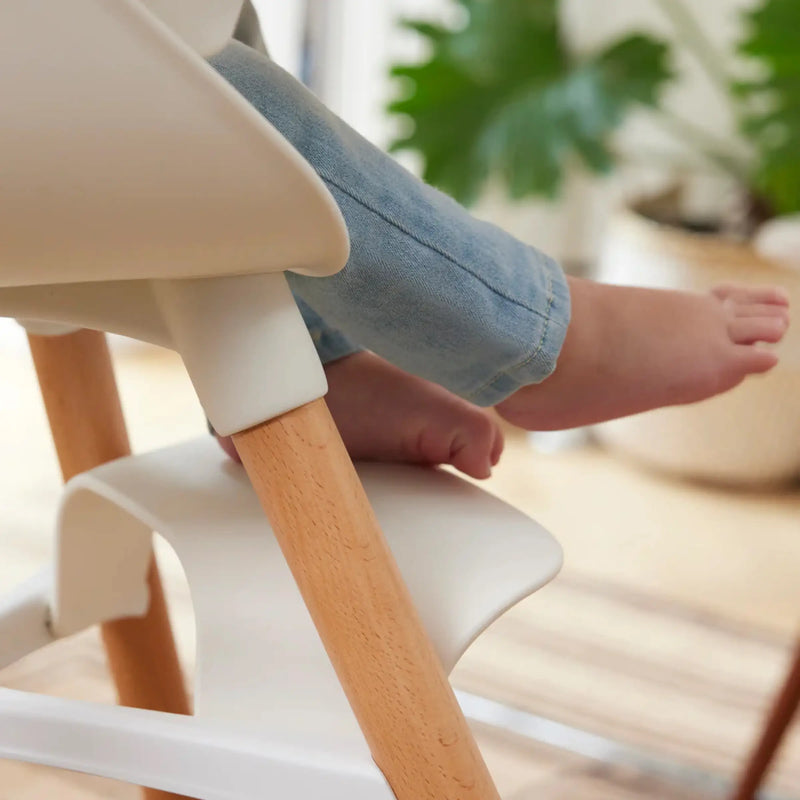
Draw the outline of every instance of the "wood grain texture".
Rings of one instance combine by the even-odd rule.
[[[83,330],[60,336],[29,335],[28,339],[64,481],[74,475],[130,453],[130,447],[110,356],[105,337],[101,332]],[[153,557],[148,576],[151,603],[145,616],[110,621],[101,626],[102,639],[121,705],[186,714],[191,711],[174,642],[158,568]],[[168,800],[179,796],[151,789],[144,789],[146,800]]]
[[[377,763],[399,800],[496,800],[499,796],[415,609],[323,399],[233,436],[239,454],[272,524],[281,547]]]
[[[531,784],[507,800],[719,800],[719,796],[710,789],[671,783],[657,776],[644,774],[635,769],[609,764],[585,764],[566,770]]]

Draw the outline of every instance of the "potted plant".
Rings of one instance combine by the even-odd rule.
[[[800,308],[800,225],[791,215],[800,213],[800,4],[795,0],[765,0],[745,14],[745,34],[726,59],[717,55],[688,9],[680,0],[654,0],[677,28],[676,46],[645,34],[630,34],[591,54],[579,56],[569,51],[559,19],[557,0],[458,0],[463,24],[453,27],[415,20],[402,23],[428,40],[429,54],[422,63],[395,65],[391,73],[402,81],[402,96],[391,104],[390,111],[411,120],[409,131],[394,142],[393,149],[415,149],[422,157],[424,178],[466,204],[476,201],[489,177],[501,183],[512,200],[535,195],[554,198],[563,184],[566,168],[577,161],[592,172],[609,173],[622,162],[613,136],[631,112],[642,108],[681,139],[708,169],[726,177],[734,198],[713,216],[698,218],[684,213],[685,175],[676,170],[674,185],[655,198],[635,198],[611,220],[598,265],[598,277],[609,282],[700,290],[721,282],[777,283],[786,287]],[[774,482],[800,477],[800,332],[796,326],[781,345],[782,364],[766,377],[749,380],[728,394],[694,405],[660,410],[596,426],[601,441],[644,462],[690,476],[732,483]],[[737,122],[738,134],[726,139],[670,112],[661,101],[664,87],[674,79],[673,47],[689,47],[730,104]]]

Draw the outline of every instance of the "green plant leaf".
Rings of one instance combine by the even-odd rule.
[[[670,77],[667,45],[643,35],[631,35],[583,61],[573,57],[563,44],[557,13],[557,0],[458,0],[466,14],[466,25],[455,31],[417,20],[403,23],[425,37],[432,52],[423,63],[398,65],[391,69],[406,93],[388,107],[391,112],[411,119],[412,130],[392,144],[392,150],[417,150],[424,159],[424,178],[466,204],[475,200],[488,176],[499,175],[512,198],[534,195],[554,196],[560,187],[567,162],[576,154],[593,172],[606,172],[614,166],[608,139],[635,104],[656,105],[660,88]]]
[[[759,79],[736,84],[734,90],[743,105],[742,132],[755,148],[757,156],[753,179],[754,188],[766,198],[776,213],[792,213],[800,211],[800,149],[797,144],[800,139],[800,4],[795,0],[767,0],[745,15],[747,33],[739,48],[740,53],[754,60],[765,74]]]

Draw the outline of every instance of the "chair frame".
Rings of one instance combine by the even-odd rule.
[[[64,481],[77,474],[114,459],[130,454],[130,446],[106,337],[100,331],[79,330],[55,335],[28,334],[29,344]],[[191,708],[181,669],[170,623],[158,566],[153,555],[148,576],[150,603],[145,616],[109,621],[101,625],[101,636],[120,705],[181,714],[191,714]],[[178,795],[150,788],[143,788],[145,800],[172,800]]]
[[[51,35],[40,59],[31,59],[20,37],[6,39],[9,64],[24,63],[34,103],[18,87],[12,69],[3,72],[10,97],[7,114],[43,134],[36,139],[24,125],[1,130],[10,178],[1,217],[5,252],[2,299],[6,315],[137,335],[120,317],[148,329],[142,338],[171,346],[180,353],[212,425],[222,434],[231,434],[375,759],[399,800],[494,800],[499,797],[322,397],[326,390],[323,369],[281,272],[288,269],[319,276],[336,273],[347,261],[348,235],[336,203],[306,161],[251,106],[200,59],[226,42],[238,15],[240,0],[213,3],[225,24],[206,25],[216,14],[200,14],[191,0],[80,1],[48,5]],[[102,338],[80,332],[33,345],[58,451],[66,474],[127,453],[127,440]],[[155,570],[151,622],[115,624],[107,638],[117,682],[145,701],[188,710]],[[44,8],[42,1],[8,4],[6,31],[31,25]],[[141,689],[149,672],[165,673],[164,661],[171,663],[169,686],[152,692]],[[66,176],[69,192],[31,191],[31,186],[48,185],[53,174]],[[162,159],[138,130],[164,131]],[[47,310],[71,298],[90,315],[87,319],[75,305],[52,317]],[[53,81],[53,67],[66,64],[65,86]],[[270,375],[273,392],[264,392],[263,375]]]
[[[499,796],[382,534],[324,400],[319,399],[233,436],[254,486],[377,763],[398,798],[472,798],[486,800]],[[129,446],[104,334],[83,330],[56,336],[30,335],[30,343],[64,477],[128,453]],[[181,713],[190,713],[155,562],[150,570],[151,604],[146,617],[105,623],[102,636],[122,704]],[[148,800],[170,797],[168,793],[146,789]]]
[[[29,333],[28,340],[64,481],[82,472],[131,452],[105,333],[81,329],[49,335]],[[120,705],[183,714],[192,714],[171,629],[158,568],[153,557],[148,577],[150,604],[145,616],[109,621],[101,625],[102,639]],[[291,461],[293,471],[305,480],[327,479],[318,474],[317,458],[308,461],[309,445],[320,439],[338,438],[325,408],[317,401],[255,429],[253,435],[236,434],[237,448],[264,482],[267,512],[277,531],[289,529],[290,533],[281,535],[282,547],[290,548],[298,581],[307,583],[316,566],[306,559],[318,549],[314,526],[303,523],[308,533],[298,542],[290,530],[296,519],[290,508],[296,499],[279,478],[283,468],[275,458],[277,446]],[[787,675],[768,712],[759,737],[742,770],[731,800],[755,800],[800,703],[800,646],[795,649]],[[374,749],[399,746],[393,730],[384,730],[379,719],[370,722],[379,732],[369,742]],[[367,518],[367,526],[375,525],[359,497],[340,512],[344,519]],[[367,527],[367,539],[358,540],[358,532],[351,550],[366,558],[376,533]],[[322,470],[328,478],[347,474],[347,463],[337,463],[334,454]],[[178,795],[146,787],[142,789],[147,800],[177,800]],[[341,667],[360,685],[361,667],[347,662]],[[305,509],[312,522],[319,513],[323,497],[315,496],[318,505]],[[369,705],[369,689],[349,699]],[[403,771],[394,779],[404,784],[415,777]],[[419,755],[411,751],[401,762],[406,766]],[[316,597],[326,591],[315,585],[311,590]],[[326,589],[335,595],[342,587],[334,585]],[[425,685],[436,695],[440,687]],[[271,453],[268,459],[260,458],[263,452]]]

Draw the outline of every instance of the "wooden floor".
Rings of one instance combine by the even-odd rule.
[[[725,775],[733,774],[783,668],[800,618],[800,491],[753,495],[690,486],[645,473],[589,446],[548,455],[534,450],[524,436],[510,440],[508,454],[487,487],[533,515],[554,532],[566,549],[566,567],[556,582],[512,610],[475,644],[453,674],[456,686],[541,716],[625,743],[652,756]],[[49,557],[59,478],[32,372],[24,349],[0,335],[0,442],[4,443],[0,471],[0,589],[27,577]],[[712,796],[631,766],[608,765],[479,725],[476,731],[504,798],[539,800],[697,800]],[[119,378],[135,449],[141,450],[203,433],[204,419],[176,357],[163,351],[124,343],[118,349]],[[91,631],[32,655],[0,673],[1,685],[110,703],[112,695],[96,633]],[[0,800],[133,798],[135,789],[108,780],[0,761]],[[188,592],[171,550],[159,549],[184,662],[192,663],[194,643]],[[795,734],[783,754],[770,788],[786,797],[800,797],[800,738]]]

